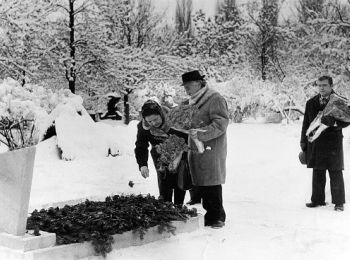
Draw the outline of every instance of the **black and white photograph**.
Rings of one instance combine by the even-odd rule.
[[[0,0],[0,260],[227,260],[350,260],[350,210],[346,203],[350,198],[350,15],[350,0]]]

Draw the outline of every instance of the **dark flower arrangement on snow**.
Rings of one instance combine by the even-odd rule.
[[[111,197],[107,197],[104,201],[91,201],[87,200],[83,203],[72,206],[67,205],[62,208],[52,208],[33,211],[27,222],[27,230],[40,230],[48,232],[56,233],[57,241],[57,245],[91,241],[94,247],[96,254],[104,256],[112,250],[113,239],[113,235],[132,230],[139,233],[141,240],[146,233],[148,228],[153,227],[158,225],[158,233],[165,231],[175,234],[175,227],[171,225],[170,221],[185,221],[191,217],[197,216],[197,209],[189,209],[185,206],[175,206],[170,202],[165,202],[149,195],[145,196],[140,195],[122,196],[116,195]]]
[[[193,128],[193,125],[194,126],[198,127],[200,122],[195,122],[193,121],[194,115],[198,113],[199,111],[197,107],[193,105],[184,105],[182,104],[172,109],[169,114],[169,119],[171,127],[179,131],[181,131],[188,134],[191,132],[196,132],[203,131],[198,129]],[[192,138],[196,145],[199,153],[203,153],[205,149],[204,148],[204,144],[197,138]]]
[[[175,135],[170,135],[164,142],[156,146],[156,150],[160,155],[160,157],[158,161],[158,170],[162,171],[166,168],[170,171],[172,172],[176,170],[181,158],[184,151],[188,151],[188,147],[184,139]]]

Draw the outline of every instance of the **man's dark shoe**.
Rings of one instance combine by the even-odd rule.
[[[324,206],[327,204],[325,202],[321,203],[317,203],[311,202],[310,203],[306,203],[306,207],[310,208],[321,207],[319,206]]]
[[[344,211],[344,207],[343,204],[336,204],[334,208],[335,211]]]
[[[225,226],[225,222],[218,220],[220,221],[216,221],[212,223],[211,224],[210,226],[215,229],[217,229],[221,228]]]
[[[186,203],[187,205],[191,205],[200,204],[201,202],[201,200],[191,200]]]
[[[204,226],[211,226],[213,224],[210,222],[205,220],[204,222]]]

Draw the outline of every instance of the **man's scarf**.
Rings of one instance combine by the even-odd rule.
[[[192,96],[190,97],[189,102],[190,105],[196,104],[206,92],[208,90],[208,86],[206,86],[202,88],[198,91]]]

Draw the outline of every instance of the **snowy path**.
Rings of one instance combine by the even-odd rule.
[[[298,160],[300,126],[265,125],[261,124],[233,124],[228,129],[229,150],[227,165],[228,170],[227,183],[223,186],[224,194],[224,205],[228,216],[225,228],[218,230],[204,227],[193,233],[183,234],[158,242],[138,247],[123,249],[110,253],[106,259],[259,259],[350,259],[350,208],[346,208],[344,212],[333,212],[333,205],[310,210],[303,205],[309,201],[311,189],[311,171],[301,166]],[[61,162],[49,156],[49,143],[40,145],[35,168],[30,208],[37,207],[46,203],[93,196],[102,197],[112,193],[121,192],[128,192],[157,194],[156,180],[153,168],[150,179],[144,180],[140,177],[132,155],[132,148],[125,156],[94,161]],[[350,167],[350,148],[348,144],[349,129],[345,133],[344,144],[346,159],[346,167]],[[349,170],[344,172],[346,190],[349,194],[350,186]],[[130,137],[129,143],[132,147],[135,132],[127,131]],[[132,179],[136,184],[132,189],[126,184]],[[330,202],[329,184],[327,181],[327,201]],[[99,259],[97,256],[89,259]],[[50,160],[43,160],[48,156]]]

